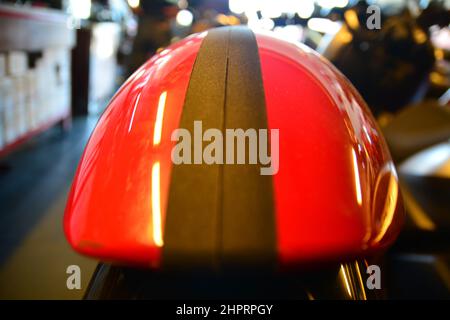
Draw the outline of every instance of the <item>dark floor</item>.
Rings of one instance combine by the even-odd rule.
[[[97,117],[74,118],[72,129],[65,133],[57,126],[33,139],[15,152],[0,160],[0,298],[81,298],[83,291],[69,291],[66,286],[66,267],[75,263],[82,268],[82,285],[84,289],[97,262],[76,255],[70,248],[64,238],[62,227],[62,220],[67,194],[77,165],[85,145],[97,121]]]

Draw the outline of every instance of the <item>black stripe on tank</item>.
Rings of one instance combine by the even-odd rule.
[[[274,261],[276,251],[275,228],[272,177],[260,173],[261,164],[249,164],[241,165],[236,164],[223,166],[222,207],[222,255],[227,265],[244,264],[263,266]],[[245,27],[237,27],[232,29],[228,54],[228,69],[226,91],[225,116],[225,129],[255,129],[268,129],[265,99],[257,42],[255,36],[251,30]]]
[[[272,177],[260,175],[260,164],[217,164],[209,165],[204,163],[173,165],[164,233],[163,267],[216,269],[224,264],[228,266],[253,265],[261,266],[271,265],[274,260],[276,249]],[[267,129],[267,117],[257,43],[253,31],[244,27],[225,27],[208,31],[198,53],[189,84],[179,127],[189,130],[194,140],[194,121],[202,121],[203,131],[212,128],[221,129],[225,145],[226,129]],[[190,154],[194,157],[193,142]]]

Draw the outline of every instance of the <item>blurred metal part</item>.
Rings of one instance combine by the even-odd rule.
[[[448,89],[445,93],[445,94],[440,97],[439,102],[442,105],[448,105],[450,101],[450,89]]]
[[[390,149],[393,158],[395,162],[399,163],[407,158],[428,147],[450,140],[450,109],[441,106],[436,100],[430,100],[419,104],[408,107],[398,113],[382,130]]]
[[[404,201],[405,207],[408,217],[419,229],[427,231],[433,231],[436,229],[436,225],[424,210],[420,204],[416,200],[407,186],[403,184],[402,186],[402,193]]]
[[[450,255],[442,253],[405,253],[403,254],[397,254],[389,259],[387,263],[387,272],[389,287],[388,299],[450,299]]]
[[[450,178],[450,139],[449,141],[429,148],[405,160],[399,167],[399,171],[404,174],[408,174],[422,176],[429,176],[446,178]]]
[[[364,260],[326,265],[296,273],[288,274],[263,273],[253,269],[249,272],[235,272],[228,274],[213,274],[202,272],[180,272],[173,274],[101,264],[97,268],[86,292],[85,299],[90,300],[140,299],[243,299],[248,298],[255,299],[270,299],[333,300],[356,300],[381,299],[386,297],[385,284],[382,276],[382,288],[378,290],[369,290],[365,289],[367,276],[365,272],[370,263]]]

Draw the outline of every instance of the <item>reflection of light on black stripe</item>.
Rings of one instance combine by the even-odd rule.
[[[155,162],[152,168],[152,207],[153,229],[153,239],[156,246],[161,247],[163,246],[162,232],[161,219],[161,214],[160,191],[160,162]]]

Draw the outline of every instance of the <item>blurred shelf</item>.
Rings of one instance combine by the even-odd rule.
[[[38,54],[34,62],[28,64],[28,68],[25,73],[15,74],[11,72],[0,76],[11,79],[26,78],[28,71],[32,72],[37,70],[44,71],[44,75],[33,86],[38,87],[48,88],[40,93],[45,98],[37,102],[36,97],[28,98],[34,100],[44,116],[37,126],[30,124],[25,132],[14,138],[5,139],[0,145],[0,157],[3,157],[31,138],[57,124],[62,124],[66,129],[71,119],[70,95],[71,89],[71,52],[76,43],[76,30],[69,27],[69,16],[57,10],[4,4],[0,4],[0,53],[6,57],[12,52],[25,52],[29,56]],[[13,95],[27,95],[29,91],[17,91],[16,86],[6,91]],[[16,101],[9,107],[20,111],[25,107]],[[36,59],[45,60],[40,67]],[[5,112],[6,104],[2,109],[0,100],[0,111]],[[64,95],[68,99],[62,99],[57,93]],[[6,121],[0,128],[6,128]]]
[[[38,127],[29,131],[22,135],[16,138],[16,139],[0,148],[0,158],[2,158],[14,151],[21,146],[21,145],[37,135],[58,124],[60,124],[65,129],[70,128],[71,121],[71,117],[70,113],[68,113],[51,119],[42,124]]]
[[[67,47],[71,48],[76,44],[75,30],[68,28],[69,17],[57,10],[14,6],[10,5],[0,5],[0,51],[24,50],[25,51],[38,51],[48,47]]]

